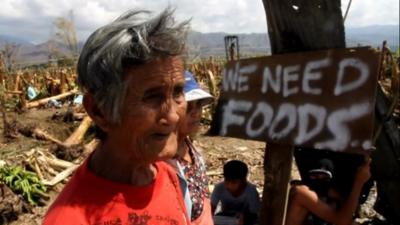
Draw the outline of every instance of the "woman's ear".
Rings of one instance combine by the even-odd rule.
[[[106,117],[104,113],[100,109],[97,105],[92,94],[87,92],[84,96],[83,101],[83,105],[86,111],[91,118],[94,122],[100,129],[106,133],[110,132],[111,124]]]

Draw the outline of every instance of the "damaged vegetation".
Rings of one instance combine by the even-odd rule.
[[[15,220],[14,224],[39,224],[48,206],[62,188],[72,174],[83,161],[96,147],[99,141],[95,137],[95,129],[94,124],[81,105],[82,98],[76,84],[76,72],[71,68],[26,69],[7,74],[0,64],[0,92],[2,125],[0,125],[2,136],[0,140],[0,224],[7,224]],[[257,187],[261,192],[263,183],[263,158],[264,144],[252,141],[227,141],[223,138],[216,137],[210,138],[197,136],[195,144],[202,148],[206,159],[212,184],[219,182],[222,178],[222,164],[229,159],[241,159],[249,165],[250,179],[255,181]],[[390,53],[384,45],[382,49],[382,65],[379,83],[385,94],[392,101],[390,115],[395,117],[399,129],[400,120],[399,87],[400,78],[398,66],[400,61]],[[211,58],[190,64],[185,67],[195,74],[200,84],[207,89],[215,96],[219,96],[220,86],[224,61]],[[211,121],[215,103],[204,109],[202,121],[205,133]]]

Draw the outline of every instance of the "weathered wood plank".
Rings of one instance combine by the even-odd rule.
[[[272,53],[275,54],[290,52],[307,51],[334,48],[345,48],[345,42],[344,27],[341,9],[341,0],[309,0],[305,1],[293,0],[263,0],[265,10],[267,17],[268,31],[271,44]]]
[[[367,47],[362,48],[334,49],[301,53],[295,53],[245,59],[238,61],[228,62],[224,70],[222,90],[219,101],[217,113],[222,113],[221,117],[217,115],[212,126],[218,126],[217,131],[218,135],[281,143],[285,145],[295,145],[319,149],[327,149],[335,151],[361,151],[370,150],[372,144],[374,100],[377,78],[379,55],[377,51]]]

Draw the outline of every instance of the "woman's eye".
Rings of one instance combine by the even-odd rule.
[[[154,94],[149,94],[144,96],[143,100],[146,101],[161,101],[163,97],[163,95],[156,93],[152,93]]]
[[[200,100],[195,100],[197,101],[192,101],[188,102],[187,107],[187,113],[189,113],[193,111],[194,110],[198,111],[199,109],[201,112],[202,108],[202,101]]]
[[[179,86],[180,87],[175,87],[174,90],[173,94],[174,98],[179,98],[183,96],[183,87]]]

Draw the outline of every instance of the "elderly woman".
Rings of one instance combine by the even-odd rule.
[[[84,46],[78,62],[78,82],[84,92],[84,107],[101,132],[101,143],[93,153],[80,167],[49,209],[44,220],[44,224],[163,224],[173,225],[190,224],[176,174],[163,160],[173,157],[177,149],[177,126],[180,119],[185,114],[186,106],[183,91],[185,80],[183,74],[183,63],[180,56],[184,52],[188,21],[176,25],[170,9],[167,9],[154,18],[148,11],[131,11],[123,15],[113,22],[95,31],[89,38]]]

